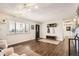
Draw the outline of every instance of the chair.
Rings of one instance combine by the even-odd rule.
[[[12,47],[4,49],[3,48],[2,52],[5,56],[16,55],[18,55],[14,53],[14,48]]]
[[[4,40],[0,39],[0,48],[3,48],[4,49],[8,47],[6,40]]]
[[[26,56],[26,54],[18,55],[18,54],[14,52],[14,48],[12,47],[4,49],[3,48],[2,53],[6,56]]]

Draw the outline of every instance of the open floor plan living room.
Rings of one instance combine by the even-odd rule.
[[[78,56],[79,54],[79,4],[77,3],[0,3],[0,56]]]

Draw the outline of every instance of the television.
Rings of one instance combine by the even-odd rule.
[[[51,23],[53,24],[48,24],[50,28],[51,27],[57,27],[57,23]]]

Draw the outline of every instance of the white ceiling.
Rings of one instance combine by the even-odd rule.
[[[30,11],[19,9],[19,7],[18,6],[23,4],[17,4],[19,3],[15,4],[15,3],[10,4],[12,3],[6,4],[7,3],[4,4],[0,4],[0,11],[2,11],[12,15],[14,15],[18,17],[22,17],[28,19],[40,22],[49,21],[47,20],[59,19],[57,20],[62,19],[68,17],[72,17],[75,13],[76,15],[76,9],[78,4],[72,3],[40,3],[36,4],[40,7],[37,9],[32,8],[32,10]]]

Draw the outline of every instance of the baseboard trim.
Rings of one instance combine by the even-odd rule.
[[[19,43],[11,44],[13,45],[8,45],[8,47],[13,47],[17,45],[19,45],[23,43],[26,43],[32,40],[27,40],[29,41],[24,41]],[[43,39],[45,38],[41,38],[39,39]],[[36,39],[31,39],[34,40]]]
[[[11,44],[13,45],[8,45],[8,47],[12,47],[22,44],[26,43],[30,41],[33,41],[31,40],[27,40],[29,41],[24,41],[19,43]],[[34,38],[33,40],[35,40]]]

